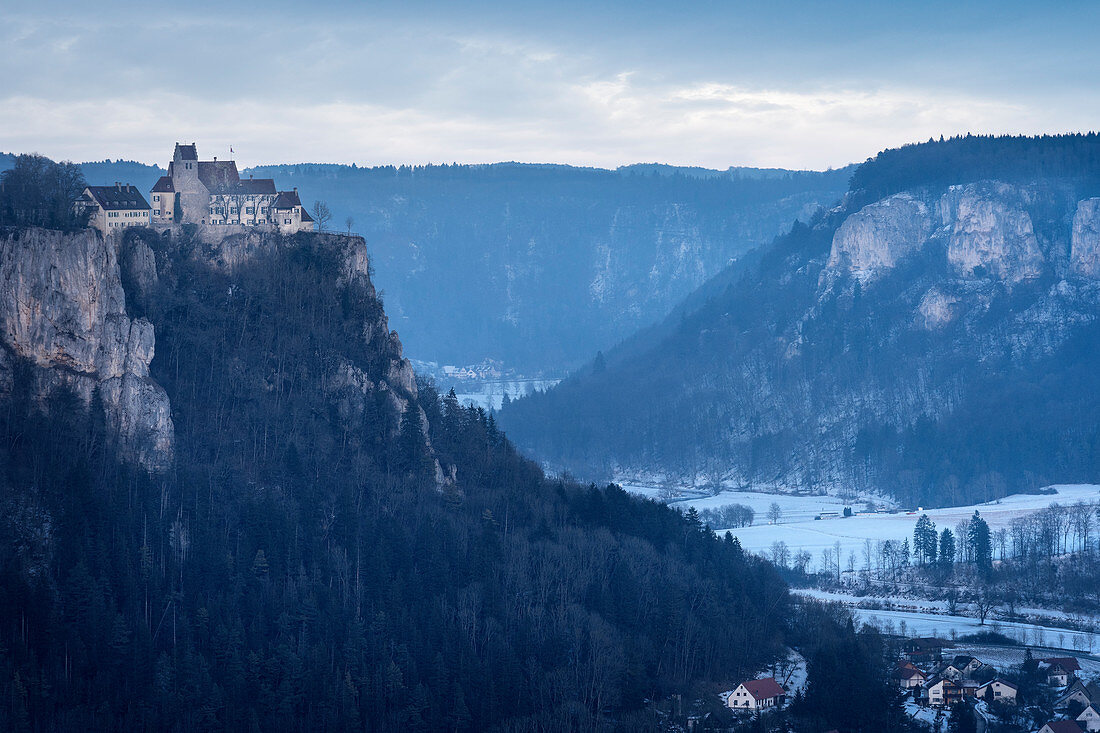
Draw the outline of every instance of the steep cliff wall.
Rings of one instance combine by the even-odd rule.
[[[39,229],[8,230],[0,234],[0,339],[7,357],[0,367],[0,385],[10,391],[14,358],[24,360],[33,367],[38,396],[45,396],[54,386],[68,386],[89,403],[97,394],[122,456],[153,471],[164,470],[172,461],[173,427],[167,395],[149,376],[149,366],[154,354],[154,330],[148,320],[129,318],[120,276],[117,241],[112,238],[104,239],[92,230],[71,234]]]
[[[917,251],[931,247],[942,252],[954,273],[963,278],[987,276],[1010,284],[1038,277],[1050,269],[1036,234],[1026,203],[1034,192],[1001,182],[985,181],[965,185],[953,186],[939,196],[927,191],[902,192],[870,204],[847,217],[836,231],[828,263],[830,270],[849,272],[864,281],[883,274]],[[1080,231],[1082,257],[1089,259],[1091,211],[1086,206],[1082,211]]]

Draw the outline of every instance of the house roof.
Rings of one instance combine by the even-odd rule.
[[[283,191],[278,193],[277,197],[271,207],[278,209],[289,209],[302,205],[299,197],[297,191]]]
[[[1053,667],[1057,666],[1067,671],[1078,671],[1081,669],[1077,659],[1072,657],[1051,657],[1040,661]]]
[[[968,665],[972,662],[982,663],[974,657],[967,655],[956,655],[952,661],[952,665],[961,670],[964,667]]]
[[[1045,727],[1053,733],[1081,733],[1081,728],[1076,722],[1069,720],[1059,720],[1047,723]]]
[[[179,143],[176,143],[176,149],[180,152],[182,161],[183,160],[197,161],[197,146],[193,143],[188,145]]]
[[[761,679],[749,680],[741,683],[755,700],[760,700],[770,698],[786,694],[784,689],[778,684],[774,678],[765,678]]]
[[[161,193],[174,192],[174,189],[171,177],[166,175],[158,179],[151,190],[152,193]]]
[[[923,672],[913,667],[899,667],[896,672],[896,676],[901,679],[906,680],[918,677],[924,678],[925,676]]]
[[[932,649],[937,648],[941,649],[947,645],[947,642],[941,639],[934,637],[921,637],[910,639],[906,644],[911,647],[925,649]]]
[[[999,678],[995,678],[981,685],[978,689],[982,689],[990,686],[995,683],[998,683],[1013,690],[1018,691],[1018,687],[1014,684],[1005,680]]]
[[[151,208],[149,204],[135,186],[118,184],[114,186],[88,186],[87,191],[99,206],[106,210],[129,210],[142,209],[147,210]]]

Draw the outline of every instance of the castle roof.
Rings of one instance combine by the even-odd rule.
[[[200,161],[198,165],[198,178],[208,190],[212,194],[226,193],[237,187],[240,182],[240,178],[234,161]]]
[[[302,207],[301,214],[301,220],[303,223],[308,222],[314,222],[313,218],[309,215],[304,207]]]
[[[154,185],[151,191],[154,193],[167,193],[174,192],[174,189],[171,177],[166,175],[161,177]]]
[[[87,186],[87,192],[103,210],[147,210],[151,208],[143,196],[135,186],[117,184],[113,186]]]
[[[197,161],[197,147],[194,143],[187,145],[179,143],[176,143],[176,149],[180,154],[180,158],[183,160]]]
[[[271,206],[277,209],[290,209],[296,207],[301,206],[301,202],[299,197],[297,191],[281,191]]]

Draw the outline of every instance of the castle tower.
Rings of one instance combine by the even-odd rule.
[[[185,144],[176,142],[172,163],[170,167],[173,188],[179,201],[183,213],[182,221],[189,223],[202,223],[207,215],[209,206],[209,194],[199,177],[199,164],[196,143]]]

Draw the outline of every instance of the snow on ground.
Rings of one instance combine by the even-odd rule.
[[[785,542],[793,553],[803,549],[809,551],[815,564],[819,562],[821,550],[841,544],[842,564],[846,562],[849,553],[854,551],[861,566],[864,541],[911,539],[915,523],[921,514],[927,514],[939,528],[951,528],[978,510],[993,530],[1008,526],[1013,518],[1039,511],[1053,503],[1070,504],[1080,501],[1100,501],[1100,485],[1058,485],[1049,488],[1057,492],[1052,494],[1017,494],[984,504],[908,512],[866,514],[818,520],[812,518],[823,511],[841,511],[845,503],[836,497],[779,495],[734,491],[725,491],[715,496],[676,502],[676,507],[714,508],[736,503],[746,504],[756,510],[756,523],[749,527],[730,529],[746,550],[764,554],[776,540]],[[772,501],[780,504],[783,514],[778,525],[767,524],[766,513]],[[721,532],[727,528],[716,528]]]
[[[782,513],[780,522],[797,521],[813,521],[814,517],[824,512],[842,513],[845,506],[852,506],[837,497],[825,495],[815,496],[773,494],[741,491],[724,491],[718,495],[670,502],[671,506],[683,510],[693,507],[700,511],[706,509],[715,509],[734,504],[746,505],[755,512],[755,523],[761,525],[767,525],[767,513],[773,503],[778,504]]]
[[[882,595],[868,594],[862,595],[809,588],[792,588],[793,593],[856,607],[938,614],[949,614],[949,603],[945,600],[934,600],[906,595]],[[1064,625],[1087,628],[1100,628],[1100,616],[1068,612],[1056,609],[1029,607],[1015,607],[1015,618],[1041,625],[1059,626]],[[974,615],[972,603],[958,602],[955,610],[964,614]],[[999,613],[995,610],[993,617]]]
[[[1027,623],[1004,621],[988,621],[982,626],[977,618],[916,612],[851,608],[853,615],[861,622],[874,626],[887,633],[909,636],[933,636],[946,639],[953,639],[963,635],[992,631],[1002,634],[1025,645],[1060,649],[1088,654],[1100,652],[1100,634],[1076,631]]]
[[[943,650],[944,659],[958,655],[974,656],[983,662],[994,666],[999,670],[1005,670],[1021,664],[1025,657],[1025,647],[1019,647],[971,645],[961,645]],[[1100,659],[1078,652],[1074,655],[1081,667],[1080,676],[1085,680],[1100,677]],[[1048,649],[1049,653],[1043,650],[1032,649],[1033,657],[1040,659],[1049,656],[1064,656],[1066,652],[1056,649]]]

